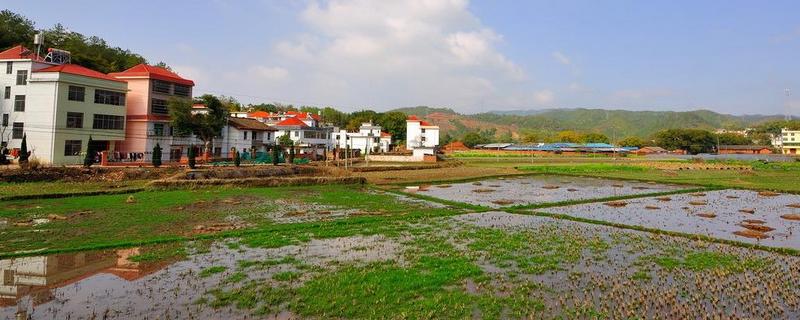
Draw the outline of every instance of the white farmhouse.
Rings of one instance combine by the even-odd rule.
[[[252,157],[259,153],[266,153],[274,143],[276,129],[269,126],[257,120],[249,118],[229,117],[227,121],[227,125],[222,128],[221,137],[214,139],[215,157],[232,157],[234,150],[242,153],[247,152]]]
[[[407,118],[406,125],[407,125],[406,132],[406,149],[411,151],[415,157],[421,157],[424,155],[435,155],[439,142],[439,127],[422,120],[413,115],[412,115]]]
[[[332,137],[333,146],[343,150],[348,148],[360,150],[362,154],[366,154],[367,148],[372,153],[385,153],[390,150],[391,142],[391,134],[382,131],[382,127],[369,122],[361,124],[358,132],[349,132],[335,128]]]
[[[48,62],[20,45],[0,53],[0,86],[3,90],[3,96],[0,100],[0,143],[17,152],[21,146],[22,138],[26,136],[27,147],[33,156],[46,163],[55,164],[77,164],[82,162],[83,156],[88,149],[89,136],[93,141],[93,151],[113,151],[115,142],[125,140],[126,95],[128,88],[126,82],[87,68],[72,64],[60,64]]]

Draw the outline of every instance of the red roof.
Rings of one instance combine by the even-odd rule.
[[[423,126],[435,126],[430,123],[426,121],[420,120],[417,116],[413,115],[409,115],[411,116],[408,116],[407,121],[416,122],[420,122],[420,125]]]
[[[272,115],[268,112],[264,111],[256,111],[254,112],[248,113],[248,117],[255,118],[267,118],[271,116]]]
[[[391,137],[391,134],[386,132],[381,132],[381,137]]]
[[[294,115],[299,118],[302,119],[306,119],[310,117],[311,118],[318,121],[320,120],[320,116],[312,113],[304,112],[291,111],[287,111],[286,114],[289,115]]]
[[[106,80],[125,83],[126,81],[109,76],[109,75],[74,64],[63,64],[49,67],[35,71],[33,71],[37,73],[46,72],[55,72],[64,73],[83,76],[93,78]]]
[[[26,48],[21,45],[16,46],[11,48],[4,51],[0,52],[0,59],[29,59],[39,61],[44,61],[41,57],[36,55],[34,52]]]
[[[276,124],[276,126],[307,126],[304,122],[300,120],[296,117],[290,117]]]
[[[194,86],[194,82],[192,80],[186,79],[171,71],[164,68],[143,64],[139,64],[124,71],[110,74],[111,76],[123,78],[128,77],[146,77],[150,79],[154,79],[173,82],[184,85]]]

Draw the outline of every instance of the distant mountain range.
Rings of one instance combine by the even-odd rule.
[[[476,114],[464,115],[447,108],[413,107],[392,110],[417,115],[440,126],[443,131],[457,137],[467,131],[495,129],[498,135],[509,132],[516,137],[521,132],[527,130],[545,132],[572,130],[586,133],[591,132],[602,133],[610,137],[619,137],[636,136],[645,138],[660,130],[678,128],[692,128],[714,130],[719,128],[734,129],[743,128],[766,121],[783,119],[782,115],[745,115],[739,116],[719,113],[708,110],[682,111],[641,111],[590,109],[579,108],[573,109],[553,109],[510,111],[496,111]]]

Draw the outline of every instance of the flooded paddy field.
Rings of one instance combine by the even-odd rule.
[[[487,180],[472,182],[412,187],[407,187],[406,191],[447,200],[497,208],[507,206],[537,204],[610,197],[673,191],[687,188],[682,186],[631,181],[622,181],[597,178],[534,175],[525,177]]]
[[[542,211],[590,219],[684,233],[697,234],[722,239],[761,244],[767,246],[800,249],[800,195],[740,190],[721,190],[698,193],[631,199],[620,201],[603,202],[542,209]]]
[[[0,260],[0,319],[102,318],[115,319],[142,318],[185,318],[204,319],[233,318],[391,318],[401,314],[409,318],[473,318],[477,319],[562,318],[659,318],[663,319],[712,317],[731,318],[800,318],[800,258],[680,238],[550,218],[494,212],[390,220],[369,217],[362,223],[347,225],[351,218],[299,230],[288,223],[272,232],[209,242],[194,242],[136,248]]]

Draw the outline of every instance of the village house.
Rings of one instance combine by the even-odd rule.
[[[783,154],[792,155],[796,155],[800,154],[800,130],[796,130],[782,129],[780,137],[781,137],[781,149]]]
[[[57,165],[82,163],[85,154],[89,148],[89,138],[92,137],[92,151],[113,151],[116,143],[125,139],[126,96],[128,89],[127,82],[69,62],[69,52],[52,49],[48,50],[47,56],[43,58],[20,45],[0,53],[0,65],[4,69],[0,73],[0,85],[3,89],[3,96],[0,100],[0,114],[2,118],[0,125],[0,144],[12,150],[12,154],[18,153],[24,135],[30,155],[43,162]]]
[[[374,124],[371,122],[361,123],[358,132],[348,132],[342,129],[334,128],[334,132],[332,135],[332,142],[334,147],[343,150],[349,148],[355,150],[360,150],[361,154],[366,154],[368,149],[372,153],[385,153],[390,151],[392,141],[391,134],[382,131],[382,127]]]
[[[261,122],[255,119],[249,118],[230,117],[219,138],[214,140],[214,156],[232,158],[235,152],[246,153],[252,158],[261,153],[266,153],[275,143],[275,135],[276,129]]]
[[[318,126],[318,121],[310,117],[289,116],[283,120],[271,126],[275,129],[275,140],[277,145],[281,137],[287,135],[292,141],[295,148],[299,149],[299,154],[308,156],[314,159],[322,158],[331,147],[331,128]],[[308,125],[312,124],[316,126]]]
[[[152,151],[155,145],[159,144],[163,151],[162,156],[163,161],[176,161],[187,155],[189,146],[194,141],[189,137],[174,136],[167,105],[169,100],[176,98],[191,99],[194,82],[164,68],[144,64],[140,64],[124,71],[110,74],[114,78],[126,81],[128,85],[128,102],[125,140],[117,143],[116,152],[109,155],[112,160],[125,161],[150,160],[152,156]]]
[[[422,157],[425,155],[436,155],[436,149],[439,143],[439,127],[422,120],[415,116],[412,115],[407,118],[406,125],[406,149],[412,152],[415,157]]]

